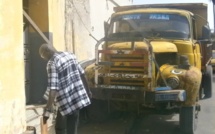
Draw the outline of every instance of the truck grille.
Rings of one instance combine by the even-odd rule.
[[[99,65],[104,65],[104,69],[103,71],[99,71],[99,77],[103,78],[105,82],[104,84],[113,85],[118,85],[137,86],[142,86],[140,87],[146,86],[146,82],[148,79],[149,58],[147,50],[143,49],[139,50],[109,50],[103,51],[105,50],[101,50],[98,52],[104,55],[103,59],[99,62]]]

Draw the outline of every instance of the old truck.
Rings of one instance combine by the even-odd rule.
[[[93,94],[93,102],[92,106],[96,104],[100,105],[95,113],[98,118],[115,109],[120,110],[134,110],[140,113],[142,108],[153,108],[158,110],[171,109],[178,109],[179,117],[180,130],[185,133],[194,134],[196,127],[196,123],[200,109],[198,101],[204,98],[210,98],[212,95],[212,68],[210,62],[212,53],[211,32],[207,20],[207,4],[201,3],[182,3],[178,4],[158,4],[125,6],[116,8],[109,21],[104,23],[105,33],[105,37],[98,41],[95,47],[95,63],[89,66],[85,69],[89,85]],[[102,113],[98,113],[99,109]]]

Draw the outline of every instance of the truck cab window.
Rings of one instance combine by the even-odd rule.
[[[147,36],[147,37],[151,36],[156,35],[156,37],[165,38],[186,39],[190,38],[190,28],[188,20],[186,17],[181,15],[172,13],[173,14],[165,13],[138,13],[134,14],[131,14],[119,15],[112,19],[111,26],[109,30],[109,35],[124,32],[140,32],[143,36]]]

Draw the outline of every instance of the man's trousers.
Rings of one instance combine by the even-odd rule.
[[[70,115],[62,116],[59,111],[58,109],[56,120],[55,129],[56,134],[77,134],[78,125],[79,121],[79,110],[75,111],[74,113]]]

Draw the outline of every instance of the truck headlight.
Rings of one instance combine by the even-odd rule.
[[[172,87],[170,88],[175,89],[179,87],[180,81],[178,77],[176,76],[172,77],[174,76],[167,78],[166,81],[169,87]]]

